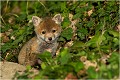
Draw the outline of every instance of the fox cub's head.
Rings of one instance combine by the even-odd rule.
[[[61,26],[60,25],[62,21],[62,18],[60,14],[56,14],[53,18],[46,18],[42,19],[36,16],[33,16],[32,19],[33,24],[35,28],[35,31],[39,40],[42,40],[48,43],[52,43],[52,42],[56,41],[56,40],[59,36],[61,32]]]

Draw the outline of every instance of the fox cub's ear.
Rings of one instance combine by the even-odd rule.
[[[42,20],[42,19],[36,16],[34,16],[33,15],[32,20],[34,26],[38,26],[39,24]]]
[[[61,14],[57,14],[51,19],[54,20],[56,24],[61,24],[62,20]]]

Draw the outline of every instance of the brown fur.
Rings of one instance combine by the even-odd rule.
[[[58,24],[54,23],[56,22],[54,21],[50,18],[46,17],[48,18],[46,18],[39,24],[40,25],[36,27],[36,33],[37,31],[39,35],[44,28],[46,31],[47,32],[51,32],[52,27],[53,28],[57,30],[58,32],[60,30],[61,32],[60,28],[61,29]]]

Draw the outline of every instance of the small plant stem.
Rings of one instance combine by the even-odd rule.
[[[6,25],[6,24],[3,18],[2,17],[1,15],[0,17],[1,19],[5,25]]]
[[[28,2],[27,0],[26,12],[27,16],[28,14]]]

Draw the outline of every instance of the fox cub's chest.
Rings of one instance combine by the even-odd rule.
[[[39,51],[38,49],[39,53],[43,53],[45,51],[51,52],[53,54],[54,51],[53,50],[55,46],[56,48],[58,43],[57,42],[53,43],[48,43],[42,42],[44,43],[39,44]]]
[[[50,44],[46,43],[41,43],[39,46],[45,49],[48,49],[54,46],[56,44],[54,43],[50,43],[52,44],[48,43]]]

